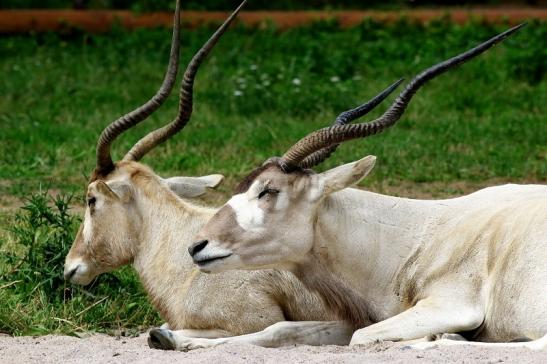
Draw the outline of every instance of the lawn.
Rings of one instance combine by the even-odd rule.
[[[40,191],[74,196],[71,205],[78,205],[94,164],[96,138],[108,123],[150,97],[161,83],[169,49],[168,29],[129,31],[115,30],[103,36],[78,33],[0,37],[0,207],[0,303],[0,331],[19,334],[61,332],[126,330],[159,323],[159,318],[147,304],[130,269],[103,277],[89,289],[72,288],[60,280],[63,255],[70,244],[78,218],[69,210],[64,196],[49,206]],[[213,201],[222,201],[239,178],[270,156],[279,155],[309,131],[330,124],[339,112],[362,103],[399,78],[409,79],[425,68],[481,42],[507,27],[476,24],[457,26],[441,21],[425,26],[403,23],[387,26],[369,22],[345,31],[330,21],[283,32],[236,27],[227,34],[204,65],[196,80],[194,116],[185,131],[150,153],[143,161],[163,176],[221,173],[229,177]],[[320,170],[370,154],[379,156],[374,173],[362,184],[365,188],[407,196],[446,196],[467,192],[476,187],[508,182],[547,182],[547,81],[547,24],[531,23],[518,34],[477,59],[430,82],[414,98],[400,124],[382,135],[345,144]],[[176,113],[177,97],[171,97],[155,115],[114,143],[114,158],[119,158],[146,132],[171,120]],[[182,62],[186,62],[212,31],[207,27],[184,32]],[[23,198],[33,198],[15,219],[13,214]],[[385,110],[387,101],[367,118],[371,119]]]

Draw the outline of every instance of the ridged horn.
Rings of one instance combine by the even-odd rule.
[[[357,119],[362,117],[371,111],[396,89],[405,79],[400,79],[394,83],[370,100],[356,108],[342,112],[336,119],[333,125],[345,125]],[[326,147],[315,152],[303,159],[299,166],[302,168],[311,168],[321,163],[332,155],[336,150],[340,144],[335,144],[328,147]]]
[[[107,175],[114,167],[113,161],[111,155],[111,146],[115,139],[125,131],[143,121],[161,106],[168,97],[175,83],[178,69],[180,41],[180,0],[177,0],[175,9],[173,30],[170,54],[168,67],[162,84],[154,96],[144,104],[114,121],[103,130],[98,140],[96,151],[96,166],[95,175]]]
[[[307,157],[316,151],[346,141],[359,138],[363,138],[383,131],[392,126],[400,119],[411,99],[418,89],[428,81],[452,68],[465,62],[475,57],[489,49],[509,36],[524,26],[526,24],[520,24],[459,55],[437,64],[427,69],[415,77],[400,94],[387,111],[380,117],[374,121],[356,124],[336,125],[318,130],[307,135],[291,147],[281,158],[282,164],[294,168],[297,166]]]
[[[209,53],[245,4],[247,0],[244,0],[239,6],[225,21],[202,47],[194,56],[186,68],[182,82],[180,92],[179,109],[177,117],[170,123],[162,127],[151,132],[137,142],[123,158],[125,160],[138,161],[147,153],[156,146],[162,143],[177,133],[184,128],[190,119],[192,113],[193,99],[193,85],[196,74],[200,66]]]

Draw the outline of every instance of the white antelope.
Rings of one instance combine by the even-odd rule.
[[[350,344],[365,344],[381,340],[409,341],[443,333],[460,333],[473,342],[443,340],[433,343],[418,343],[418,347],[442,344],[495,345],[521,346],[545,350],[547,342],[547,185],[508,185],[487,188],[466,196],[444,200],[417,200],[387,196],[350,188],[364,178],[373,168],[375,157],[370,156],[319,174],[302,167],[302,162],[319,151],[347,140],[366,137],[386,129],[400,119],[412,96],[426,81],[486,50],[520,28],[515,27],[461,55],[432,67],[419,75],[406,87],[383,116],[369,123],[339,125],[314,132],[299,141],[280,158],[271,159],[251,173],[239,186],[238,191],[202,229],[189,253],[203,272],[216,273],[239,269],[277,268],[294,272],[307,287],[321,295],[326,305],[341,318],[353,323],[356,329]],[[227,342],[246,342],[260,345],[263,335],[259,333],[224,339],[190,339],[183,343],[167,331],[162,331],[165,338],[190,348],[207,347]],[[324,323],[296,322],[286,326],[284,334],[298,343],[302,336],[319,335],[332,327]],[[504,343],[524,337],[534,341],[514,343]]]
[[[244,4],[235,11],[197,53],[188,66],[181,85],[179,111],[174,121],[142,138],[125,156],[121,162],[113,163],[110,153],[111,144],[120,134],[144,120],[166,100],[175,82],[178,65],[180,4],[177,0],[169,65],[163,84],[154,97],[142,106],[118,119],[103,130],[97,145],[97,164],[87,188],[87,205],[84,219],[66,259],[64,277],[74,283],[87,285],[98,275],[128,264],[133,265],[151,301],[171,329],[181,338],[197,337],[214,338],[246,334],[262,330],[277,322],[287,320],[334,320],[334,316],[323,304],[318,296],[311,293],[291,273],[276,271],[250,272],[240,271],[221,276],[212,276],[199,272],[188,255],[187,250],[197,232],[218,210],[196,205],[187,199],[204,193],[221,182],[222,176],[160,178],[149,167],[137,162],[149,151],[181,130],[191,118],[194,77],[200,65]],[[351,337],[350,326],[338,321],[330,332],[308,339],[309,344],[348,344]],[[178,347],[172,346],[153,330],[149,342],[150,346],[171,349]],[[396,83],[365,105],[359,112],[365,112],[379,103],[396,87]],[[281,345],[275,336],[281,327],[277,325],[269,329],[271,346]]]
[[[110,145],[124,131],[142,121],[162,104],[168,96],[175,82],[178,65],[179,43],[179,19],[180,5],[177,1],[169,67],[162,87],[150,101],[111,124],[102,133],[97,146],[97,165],[87,189],[87,206],[84,219],[66,260],[64,277],[78,284],[87,284],[99,274],[130,264],[135,268],[152,302],[170,327],[187,336],[218,337],[248,333],[261,330],[270,325],[291,318],[299,320],[320,320],[332,318],[316,296],[307,292],[299,281],[289,274],[274,271],[266,272],[235,272],[226,277],[204,275],[197,270],[185,251],[201,226],[215,213],[215,209],[197,206],[186,199],[205,193],[207,189],[220,183],[222,176],[216,175],[195,178],[187,177],[162,178],[153,173],[151,169],[137,162],[150,150],[182,129],[190,118],[192,107],[192,87],[198,67],[239,11],[240,6],[193,58],[186,71],[181,87],[181,95],[178,116],[172,123],[151,133],[137,143],[120,162],[114,164],[110,155]],[[152,336],[150,346],[156,346]]]

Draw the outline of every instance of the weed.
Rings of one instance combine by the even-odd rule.
[[[9,230],[12,243],[7,247],[7,239],[0,241],[0,266],[4,267],[0,273],[0,332],[15,334],[42,334],[53,332],[74,334],[88,330],[113,332],[127,327],[140,328],[159,323],[158,316],[147,302],[135,275],[127,269],[111,274],[104,274],[88,287],[73,286],[65,282],[62,276],[64,259],[71,245],[74,234],[79,219],[69,213],[70,197],[60,196],[53,198],[44,193],[32,195],[16,215],[12,226]]]

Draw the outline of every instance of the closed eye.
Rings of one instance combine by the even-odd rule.
[[[258,198],[259,199],[260,199],[269,194],[274,195],[274,194],[278,194],[280,191],[276,189],[267,188],[265,189],[259,193]]]

